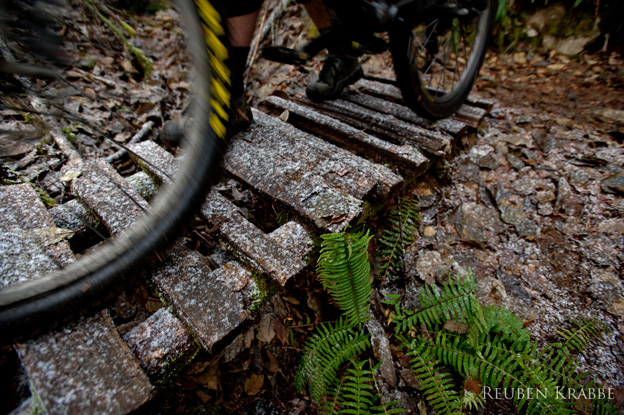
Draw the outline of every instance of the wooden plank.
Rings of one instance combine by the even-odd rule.
[[[476,129],[481,123],[487,114],[487,110],[482,108],[466,105],[464,104],[458,109],[454,115],[454,117],[461,120],[467,124],[471,127]]]
[[[249,299],[244,290],[254,285],[251,273],[237,263],[228,263],[213,272],[199,255],[179,243],[169,254],[163,264],[153,272],[152,279],[161,294],[175,309],[177,314],[195,335],[202,346],[209,351],[221,340],[250,318],[251,314],[245,306]]]
[[[330,232],[338,232],[342,230],[357,217],[362,213],[362,201],[332,188],[321,176],[308,172],[305,161],[294,161],[273,152],[268,151],[240,138],[240,134],[231,143],[224,159],[224,166],[229,173],[268,196],[288,206],[303,217],[308,219],[318,227]]]
[[[261,105],[276,116],[282,114],[286,111],[286,121],[303,130],[321,137],[327,140],[349,148],[359,153],[383,160],[390,160],[397,164],[403,169],[413,173],[419,173],[425,171],[429,161],[418,149],[410,145],[397,145],[368,134],[336,119],[317,112],[312,109],[275,96],[269,96]]]
[[[308,171],[321,177],[332,187],[347,193],[357,199],[367,199],[372,196],[384,199],[402,183],[402,178],[383,165],[371,162],[348,151],[335,146],[315,136],[294,127],[275,117],[255,111],[254,124],[246,131],[241,134],[240,138],[266,150],[277,154],[292,161],[305,163]]]
[[[275,241],[283,250],[305,261],[306,258],[312,251],[311,247],[313,242],[306,229],[300,224],[294,221],[289,221],[268,235],[268,237]]]
[[[154,390],[141,369],[136,359],[116,332],[109,314],[104,311],[89,319],[83,319],[62,329],[21,345],[16,348],[32,385],[33,392],[38,398],[47,414],[127,414],[137,409],[150,399]]]
[[[440,132],[430,131],[420,127],[401,120],[391,115],[382,116],[378,112],[341,99],[319,103],[314,102],[306,98],[297,98],[296,101],[349,124],[356,128],[364,130],[377,137],[401,144],[409,143],[415,145],[422,151],[435,156],[442,156],[450,151],[451,139],[449,135]]]
[[[376,96],[357,92],[352,90],[344,93],[342,97],[346,100],[379,112],[391,115],[397,118],[420,126],[427,129],[441,130],[455,137],[461,136],[465,134],[467,130],[467,124],[451,118],[435,121],[428,120],[420,116],[408,107],[400,103],[383,99]]]
[[[67,243],[63,238],[64,230],[57,228],[45,207],[29,183],[0,187],[0,244],[0,289],[40,277],[73,261],[73,254]]]
[[[161,308],[144,321],[135,327],[122,337],[139,361],[144,371],[152,377],[159,377],[174,369],[173,364],[193,354],[198,348],[180,320],[173,315],[167,308]]]
[[[213,225],[227,243],[238,252],[246,256],[258,271],[265,273],[277,281],[280,285],[284,285],[291,278],[301,271],[305,266],[304,258],[307,252],[303,253],[299,257],[283,255],[283,250],[263,232],[240,214],[237,207],[216,191],[210,193],[200,211],[203,217]],[[165,174],[170,177],[175,174],[176,164],[173,156],[155,143],[148,141],[132,146],[132,151],[146,161],[148,170],[155,169],[154,175]],[[298,234],[302,239],[296,243],[307,245],[310,237],[306,234]]]
[[[268,275],[282,286],[286,284],[288,280],[298,274],[307,265],[303,260],[311,247],[307,244],[312,241],[306,232],[299,232],[301,228],[292,228],[292,225],[281,232],[288,232],[289,228],[293,230],[290,236],[293,240],[289,242],[297,246],[306,245],[309,250],[302,252],[297,256],[284,254],[285,248],[276,240],[268,236],[244,218],[235,205],[217,192],[212,191],[201,208],[200,212],[203,217],[217,227],[218,231],[236,251],[244,253],[251,261],[255,268]]]
[[[71,171],[64,174],[76,174],[78,176],[72,180],[72,189],[83,203],[100,218],[111,234],[118,234],[131,224],[149,208],[149,204],[104,160],[88,160],[79,166],[74,166]]]
[[[154,142],[149,140],[127,146],[131,151],[131,155],[138,163],[161,183],[168,181],[174,176],[177,170],[177,162],[174,156]]]
[[[355,86],[358,90],[382,97],[387,97],[396,102],[403,102],[401,90],[396,85],[396,81],[393,79],[387,79],[370,77],[366,77],[358,81]],[[472,92],[468,96],[466,102],[467,104],[484,109],[489,112],[493,107],[496,101],[480,96],[478,93]]]
[[[137,361],[119,337],[107,312],[100,312],[95,317],[82,319],[63,328],[16,346],[18,353],[31,383],[31,388],[46,412],[51,414],[64,413],[97,414],[103,413],[124,414],[134,411],[152,397],[153,388],[140,368]],[[24,279],[37,278],[30,270],[35,270],[43,274],[57,269],[61,262],[71,262],[74,258],[65,241],[60,241],[52,219],[29,184],[0,187],[0,233],[12,232],[12,244],[18,251],[3,245],[0,254],[12,257],[22,257],[29,266],[19,271]],[[50,260],[49,246],[57,246],[63,251],[64,261]],[[21,234],[28,241],[35,235],[35,243],[21,243]],[[4,267],[9,265],[3,257],[3,279],[7,274]]]

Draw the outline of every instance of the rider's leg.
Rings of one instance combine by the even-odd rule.
[[[301,0],[298,2],[302,3],[306,10],[306,11],[314,23],[318,30],[322,32],[323,30],[332,27],[332,21],[330,16],[322,0],[315,0],[305,1]]]
[[[310,99],[317,101],[337,98],[345,87],[355,82],[364,75],[357,57],[351,57],[346,54],[345,47],[332,42],[327,48],[329,54],[320,73],[317,81],[310,84],[306,89],[306,93]],[[321,34],[327,33],[332,27],[332,20],[322,0],[312,0],[304,2],[300,0],[303,5]]]
[[[231,70],[232,94],[232,106],[231,117],[229,125],[230,130],[233,134],[247,128],[251,123],[253,119],[251,110],[248,104],[244,86],[244,75],[246,68],[247,60],[261,3],[261,1],[257,2],[258,9],[245,14],[232,16],[227,18],[228,34],[231,47],[230,66]]]
[[[231,72],[231,110],[227,135],[233,135],[247,128],[252,122],[252,113],[247,101],[244,86],[244,75],[248,55],[256,24],[257,17],[263,0],[239,0],[235,1],[224,2],[225,12],[227,17],[226,22],[228,29],[228,39],[230,43],[230,50],[229,65]],[[180,142],[183,137],[184,124],[187,119],[183,116],[181,120],[168,121],[164,124],[161,134],[162,139],[173,144]]]

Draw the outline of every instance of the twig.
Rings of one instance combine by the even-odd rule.
[[[257,52],[260,44],[267,36],[272,26],[274,21],[278,19],[283,13],[286,7],[290,4],[292,0],[281,0],[279,6],[274,9],[267,18],[268,10],[268,6],[263,14],[260,26],[256,35],[252,43],[251,49],[253,50],[248,59],[247,65],[248,69],[245,78],[244,84],[247,85],[250,73],[250,69],[257,58]]]
[[[42,118],[45,123],[49,128],[49,133],[58,147],[67,158],[69,163],[79,162],[82,158],[62,132],[52,116],[46,114],[47,109],[43,102],[36,93],[36,89],[32,83],[22,75],[14,74],[14,76],[22,85],[26,91],[35,91],[35,95],[31,96],[30,101],[31,105],[34,109]],[[4,59],[8,61],[15,61],[12,53],[6,45],[3,39],[0,39],[0,51]]]
[[[129,140],[127,144],[131,144],[136,143],[143,140],[146,135],[153,129],[154,125],[154,121],[147,121],[135,135]],[[112,163],[122,157],[128,152],[123,148],[115,153],[107,157],[106,160],[108,163]],[[115,141],[111,141],[115,144]]]
[[[153,63],[144,53],[141,49],[137,48],[130,43],[127,38],[120,29],[101,13],[92,0],[85,0],[85,3],[90,10],[111,29],[128,49],[138,60],[143,70],[143,78],[145,79],[149,78],[152,69]]]

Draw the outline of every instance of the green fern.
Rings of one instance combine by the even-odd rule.
[[[328,388],[335,379],[338,372],[343,364],[370,346],[370,335],[361,328],[354,326],[347,320],[341,319],[334,324],[328,323],[319,325],[316,332],[308,341],[304,349],[304,354],[295,378],[295,386],[299,391],[303,391],[308,383],[310,395],[315,401],[319,402],[327,392]]]
[[[404,271],[403,260],[403,255],[406,248],[413,243],[417,235],[419,219],[417,203],[415,199],[407,198],[401,201],[396,208],[389,213],[390,228],[385,229],[378,240],[379,246],[378,253],[381,263],[382,279],[390,274],[399,275],[401,271]]]
[[[577,327],[574,330],[569,330],[562,328],[556,330],[566,341],[560,346],[571,351],[584,349],[588,346],[592,339],[600,336],[609,331],[606,325],[600,321],[589,317],[576,317],[569,320]]]
[[[353,234],[343,233],[321,235],[322,240],[320,256],[318,262],[319,278],[350,323],[361,325],[368,320],[368,312],[370,297],[372,290],[371,286],[370,267],[368,259],[368,247],[371,237],[367,231]]]
[[[530,341],[530,332],[523,326],[523,322],[509,310],[495,306],[483,307],[484,325],[482,334],[486,335],[490,333],[497,333],[497,336],[505,340],[509,340],[514,341],[516,345],[521,345]]]
[[[419,292],[419,298],[422,309],[410,315],[403,314],[396,321],[399,333],[417,328],[423,325],[430,329],[436,328],[452,319],[464,323],[469,323],[478,328],[482,328],[484,318],[482,309],[476,299],[475,291],[476,287],[473,276],[470,272],[466,278],[458,278],[457,284],[444,284],[440,290],[435,286],[426,286]]]
[[[320,413],[328,415],[341,414],[382,415],[387,415],[400,413],[404,412],[403,409],[390,407],[397,402],[389,402],[385,404],[381,404],[376,381],[375,374],[378,369],[380,364],[378,364],[371,369],[364,369],[367,361],[358,362],[354,360],[350,360],[353,368],[347,368],[347,374],[341,377],[338,385],[332,388],[331,392],[323,401],[319,409]]]
[[[408,354],[413,357],[410,361],[411,367],[415,375],[421,382],[419,387],[436,412],[440,414],[450,414],[459,413],[462,405],[462,401],[453,383],[449,374],[440,372],[440,364],[425,342],[420,338],[417,340],[412,341],[409,345],[405,344],[409,350]]]
[[[430,342],[423,343],[423,347],[429,355],[435,356],[440,361],[454,369],[463,376],[479,379],[482,385],[493,388],[499,387],[512,389],[516,391],[540,390],[545,392],[544,399],[530,399],[528,394],[515,394],[513,400],[519,410],[525,410],[527,414],[560,414],[568,412],[564,401],[554,400],[556,383],[537,367],[524,364],[527,357],[525,352],[511,351],[505,341],[496,336],[491,336],[475,350],[470,347],[464,337],[450,333],[438,332]]]

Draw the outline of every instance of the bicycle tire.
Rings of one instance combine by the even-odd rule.
[[[472,89],[484,59],[495,10],[493,0],[485,0],[488,6],[477,13],[470,13],[464,17],[452,17],[451,13],[437,12],[436,17],[426,18],[421,22],[414,24],[406,23],[410,21],[407,17],[389,33],[391,42],[391,51],[398,85],[407,104],[419,114],[427,118],[436,119],[446,118],[454,113],[462,105]],[[462,34],[458,33],[470,28],[474,29],[474,33]],[[448,62],[453,59],[454,63],[450,70]],[[459,53],[463,45],[463,58]],[[446,81],[450,78],[451,85],[447,86]],[[446,49],[440,51],[441,46]]]
[[[172,181],[163,185],[147,212],[130,228],[108,241],[101,248],[78,259],[66,268],[19,285],[10,286],[0,291],[0,323],[1,343],[8,344],[45,332],[89,312],[95,311],[110,303],[132,281],[131,272],[143,264],[148,256],[174,239],[195,209],[199,207],[209,187],[221,177],[219,164],[226,145],[226,130],[229,111],[229,72],[227,64],[227,44],[224,19],[211,0],[177,0],[178,10],[181,16],[194,69],[193,90],[200,92],[193,95],[192,116],[193,121],[185,130],[185,157]]]

